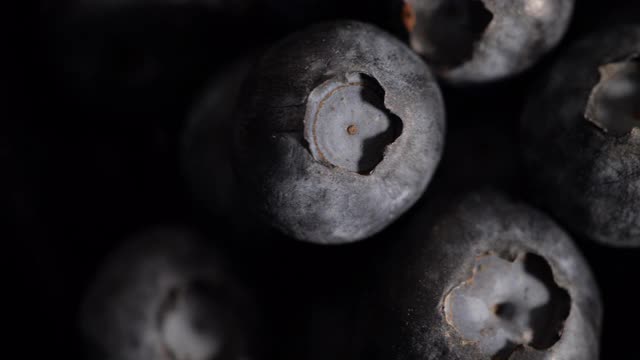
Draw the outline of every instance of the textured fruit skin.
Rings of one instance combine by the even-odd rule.
[[[424,191],[440,159],[445,128],[443,104],[440,91],[429,70],[419,57],[395,38],[373,26],[357,22],[335,22],[317,25],[289,37],[270,50],[259,62],[248,79],[239,108],[234,149],[236,171],[251,200],[251,204],[267,222],[294,238],[315,243],[334,244],[361,240],[381,230],[409,208]],[[312,157],[304,138],[306,99],[312,91],[329,78],[338,78],[353,72],[365,74],[374,79],[384,91],[384,106],[402,120],[402,133],[386,148],[383,160],[367,175],[325,165]]]
[[[535,91],[526,108],[522,123],[523,155],[527,167],[533,193],[532,197],[571,230],[597,242],[620,247],[640,246],[640,126],[623,136],[615,136],[606,133],[585,118],[585,110],[592,90],[600,80],[599,66],[622,60],[640,52],[640,25],[626,25],[612,28],[592,35],[575,44],[552,69],[542,86]]]
[[[367,318],[372,333],[364,343],[364,358],[383,359],[415,359],[444,360],[485,359],[473,343],[463,341],[456,330],[446,321],[443,308],[446,295],[454,288],[470,278],[476,257],[489,251],[512,254],[524,252],[536,254],[544,258],[551,267],[555,283],[569,292],[571,299],[571,307],[561,338],[549,349],[540,351],[529,348],[517,350],[508,359],[539,359],[598,360],[602,307],[598,290],[587,264],[565,232],[543,214],[527,206],[510,200],[498,193],[484,191],[469,194],[452,202],[448,199],[448,206],[428,209],[426,213],[415,213],[407,225],[405,240],[396,242],[387,266],[382,269],[383,277],[379,291],[380,295]]]
[[[574,7],[574,0],[482,0],[483,5],[492,13],[493,18],[480,39],[476,41],[471,57],[461,64],[454,64],[450,66],[443,66],[438,73],[445,81],[454,84],[482,83],[499,80],[519,73],[527,69],[558,44],[567,30]],[[421,32],[421,26],[425,27],[437,20],[432,18],[435,11],[448,2],[469,3],[469,0],[405,0],[415,11],[417,23],[416,28],[408,35],[415,50],[432,46],[430,36],[447,36],[454,28],[455,21],[444,19],[439,26]],[[440,56],[437,48],[434,55]],[[439,33],[442,28],[442,34],[438,35],[433,33]]]
[[[254,311],[245,289],[225,270],[220,258],[207,247],[198,236],[187,230],[176,228],[158,228],[132,237],[106,261],[88,292],[81,311],[81,325],[82,333],[88,343],[92,358],[101,359],[135,360],[146,359],[167,359],[167,345],[163,342],[159,322],[167,299],[172,290],[183,288],[195,282],[211,287],[218,298],[216,306],[222,305],[223,313],[232,318],[214,326],[223,329],[226,342],[220,355],[215,359],[245,359],[252,350],[249,344]]]

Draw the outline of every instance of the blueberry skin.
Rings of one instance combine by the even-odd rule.
[[[408,209],[425,190],[440,158],[445,128],[443,103],[439,89],[427,67],[416,54],[390,35],[369,24],[345,21],[317,25],[290,36],[268,51],[253,70],[245,86],[245,91],[238,108],[234,147],[236,173],[251,201],[250,205],[268,223],[299,240],[325,244],[349,243],[363,239],[381,230]],[[370,132],[376,133],[368,139],[364,136]]]
[[[552,68],[545,81],[531,96],[522,121],[523,155],[531,181],[532,197],[547,209],[571,230],[599,243],[620,247],[640,246],[640,124],[624,129],[605,128],[590,115],[592,93],[601,80],[599,69],[606,64],[619,62],[640,54],[640,27],[636,25],[622,25],[593,34],[574,45]],[[622,122],[623,118],[612,118],[608,120]]]
[[[431,207],[422,213],[414,213],[408,224],[402,241],[394,242],[391,254],[380,271],[381,275],[377,298],[364,322],[370,330],[364,341],[364,358],[383,359],[436,359],[440,360],[485,359],[542,359],[593,360],[598,359],[602,309],[599,293],[589,267],[566,233],[546,216],[524,204],[514,202],[499,193],[483,191],[468,194],[460,199],[447,198],[446,206]],[[470,339],[449,321],[448,298],[460,287],[472,286],[480,281],[476,275],[483,270],[475,265],[488,253],[513,261],[523,254],[536,255],[545,262],[550,270],[553,283],[565,297],[558,305],[566,306],[563,316],[556,319],[554,326],[543,325],[540,335],[554,340],[537,349],[530,346],[511,347],[509,351],[498,354],[483,352],[477,339]],[[518,290],[519,283],[513,281],[513,288],[506,291],[515,291],[515,297],[526,296],[527,292]],[[545,321],[546,316],[536,317],[532,310],[532,321]],[[490,293],[493,289],[496,282],[487,284]],[[469,320],[479,313],[474,307]],[[552,310],[546,314],[559,315]],[[369,291],[367,299],[374,298]],[[478,332],[481,339],[484,332]]]
[[[557,45],[567,30],[574,7],[574,0],[484,0],[480,1],[458,0],[404,0],[405,8],[403,15],[412,48],[422,55],[436,67],[439,77],[452,84],[467,84],[491,82],[515,75],[529,68],[546,53]]]
[[[81,328],[90,350],[92,358],[128,360],[153,359],[216,359],[225,360],[252,358],[250,343],[254,310],[246,290],[226,269],[218,255],[207,247],[198,236],[187,230],[176,228],[157,228],[129,238],[121,248],[111,255],[100,270],[96,279],[89,289],[81,311]]]

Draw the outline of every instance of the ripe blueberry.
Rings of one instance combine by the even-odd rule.
[[[523,118],[522,135],[524,141],[524,156],[535,198],[571,230],[595,241],[616,246],[640,246],[640,26],[626,25],[611,28],[588,37],[578,43],[554,66],[542,87],[531,97]]]
[[[185,230],[164,228],[154,230],[131,239],[111,257],[100,271],[86,298],[83,308],[81,322],[83,333],[97,358],[104,359],[136,360],[145,359],[206,360],[215,359],[245,359],[253,350],[250,343],[251,320],[249,314],[252,310],[244,290],[239,284],[221,265],[220,259],[205,246],[197,236]]]
[[[374,317],[373,336],[365,347],[373,358],[432,359],[576,359],[597,360],[602,308],[597,287],[586,263],[565,232],[544,215],[523,204],[513,202],[502,195],[491,192],[476,192],[451,203],[449,209],[432,208],[426,218],[415,212],[407,225],[406,241],[397,241],[382,281],[380,303]]]
[[[404,0],[404,6],[401,14],[412,48],[432,64],[442,78],[451,83],[479,83],[498,80],[519,73],[532,65],[543,55],[558,44],[568,27],[574,4],[574,0]]]
[[[440,158],[444,132],[444,110],[439,88],[422,60],[395,38],[373,26],[357,22],[337,22],[317,25],[289,37],[270,50],[259,62],[248,79],[237,113],[235,151],[235,163],[238,177],[252,201],[251,205],[266,221],[287,234],[300,240],[330,244],[351,242],[363,239],[381,230],[408,209],[424,191]]]

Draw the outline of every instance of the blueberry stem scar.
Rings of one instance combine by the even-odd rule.
[[[446,296],[444,304],[445,319],[466,340],[477,343],[481,351],[495,359],[506,359],[519,345],[526,345],[538,349],[548,349],[559,339],[563,324],[569,313],[570,298],[567,292],[556,284],[550,267],[544,258],[530,253],[520,254],[514,259],[506,259],[492,253],[477,257],[471,278],[456,287]]]
[[[384,106],[384,91],[380,85],[373,77],[360,73],[349,73],[342,76],[337,76],[322,83],[311,92],[308,98],[305,119],[305,138],[308,142],[310,151],[316,160],[330,167],[338,167],[364,175],[369,174],[383,158],[385,149],[399,137],[402,121]]]
[[[585,112],[585,118],[604,132],[616,136],[623,136],[631,132],[633,128],[637,127],[640,119],[640,113],[637,108],[640,98],[640,63],[636,57],[625,61],[608,63],[599,67],[600,79],[591,92]]]

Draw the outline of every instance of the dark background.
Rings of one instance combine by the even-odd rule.
[[[187,225],[204,233],[230,257],[242,279],[254,289],[257,299],[262,306],[266,354],[275,359],[334,359],[346,352],[358,303],[357,295],[371,279],[372,267],[384,257],[385,249],[406,221],[406,217],[370,240],[348,246],[324,247],[297,242],[269,232],[246,238],[234,232],[224,219],[212,217],[192,200],[179,168],[178,144],[185,117],[209,77],[241,55],[263,47],[293,31],[315,21],[336,18],[354,18],[373,22],[393,32],[399,29],[397,21],[391,21],[388,1],[284,1],[279,11],[263,5],[233,12],[224,7],[212,12],[201,5],[183,6],[146,5],[134,10],[109,12],[70,11],[72,1],[39,1],[28,12],[28,21],[36,26],[18,26],[10,32],[18,46],[15,66],[4,69],[11,85],[1,133],[2,206],[8,208],[6,243],[19,245],[6,253],[11,259],[9,276],[19,279],[11,294],[23,306],[14,333],[28,342],[22,357],[48,356],[84,359],[84,350],[76,327],[78,307],[103,258],[130,233],[155,225]],[[532,85],[571,42],[602,26],[640,17],[635,1],[578,1],[571,28],[560,46],[531,70],[515,78],[485,86],[462,89],[443,88],[448,114],[448,134],[444,158],[433,184],[461,190],[488,183],[526,200],[526,182],[518,160],[518,129],[521,110]],[[640,250],[609,248],[575,238],[595,273],[605,305],[601,359],[640,359],[637,336],[640,319]]]

